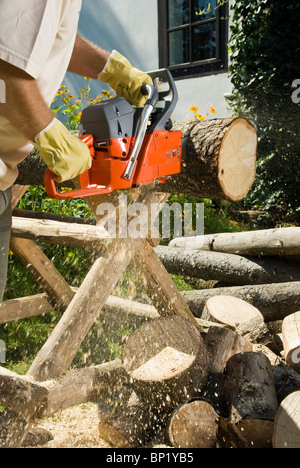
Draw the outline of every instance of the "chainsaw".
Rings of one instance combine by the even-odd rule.
[[[92,161],[91,168],[83,173],[79,177],[80,188],[69,191],[59,192],[55,182],[55,174],[48,169],[45,173],[44,182],[48,197],[59,199],[70,199],[111,193],[116,190],[124,190],[144,185],[165,183],[171,176],[180,173],[182,168],[182,131],[172,131],[171,117],[178,100],[178,93],[172,76],[168,69],[164,69],[148,73],[153,81],[153,85],[147,85],[142,88],[143,95],[147,95],[147,102],[143,108],[134,108],[123,98],[113,98],[103,102],[92,105],[83,110],[79,127],[81,140],[88,146]]]

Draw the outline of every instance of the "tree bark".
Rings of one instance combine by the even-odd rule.
[[[183,296],[195,317],[201,318],[203,310],[208,299],[211,297],[219,295],[227,295],[236,297],[244,300],[248,302],[258,309],[264,317],[265,323],[278,320],[282,320],[287,316],[300,310],[300,296],[299,294],[300,282],[294,282],[290,283],[282,283],[266,285],[248,286],[244,286],[191,291],[182,292]]]
[[[154,249],[159,258],[169,273],[182,275],[187,277],[221,281],[230,285],[246,285],[288,282],[300,280],[300,264],[288,262],[281,259],[263,259],[245,258],[236,254],[195,250],[172,247],[159,246]],[[83,223],[79,224],[72,222],[64,222],[56,220],[13,217],[12,236],[53,244],[90,249],[102,251],[106,240],[101,238],[98,227]]]
[[[279,259],[261,259],[245,258],[240,255],[216,252],[204,251],[171,247],[159,246],[154,249],[169,273],[182,275],[187,277],[198,278],[205,280],[215,280],[235,286],[245,285],[289,282],[291,281],[300,281],[300,263],[292,264]]]
[[[240,429],[246,439],[253,448],[266,448],[272,446],[272,437],[274,426],[274,421],[278,407],[278,403],[272,369],[270,362],[263,353],[246,352],[234,355],[228,362],[225,370],[226,376],[226,381],[223,388],[223,392],[224,398],[228,405],[229,415],[230,420]]]
[[[288,228],[281,228],[246,232],[224,233],[214,234],[201,236],[178,238],[172,240],[169,245],[172,247],[176,247],[180,248],[228,253],[246,256],[298,256],[300,253],[300,246],[299,242],[300,232],[300,227],[292,227]]]
[[[249,191],[255,179],[256,171],[257,141],[257,131],[251,122],[243,118],[230,118],[209,120],[205,122],[177,122],[173,130],[182,130],[186,149],[186,157],[182,173],[173,177],[169,182],[160,185],[160,189],[169,193],[180,193],[200,198],[204,197],[218,199],[227,199],[231,201],[237,201],[243,199]],[[46,167],[36,151],[33,151],[30,155],[19,167],[19,175],[17,183],[23,185],[42,185]]]
[[[225,415],[224,404],[222,397],[222,388],[224,380],[224,373],[228,360],[234,355],[239,353],[252,351],[252,345],[244,338],[233,331],[223,328],[217,327],[212,324],[205,338],[205,344],[211,358],[209,379],[203,393],[203,397],[207,398],[218,412]]]

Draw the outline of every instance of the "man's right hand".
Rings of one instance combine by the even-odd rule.
[[[65,125],[55,118],[49,125],[36,136],[33,143],[50,170],[57,175],[56,176],[55,181],[59,183],[75,178],[91,167],[92,161],[88,147],[82,141],[70,134]]]

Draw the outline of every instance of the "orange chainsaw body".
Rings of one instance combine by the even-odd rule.
[[[111,193],[116,190],[123,190],[142,185],[166,182],[172,175],[180,173],[182,168],[182,131],[170,131],[169,114],[162,119],[165,113],[154,112],[154,117],[150,115],[151,121],[146,122],[145,132],[130,177],[126,176],[126,170],[130,162],[137,139],[136,130],[141,119],[141,109],[134,109],[122,98],[115,98],[99,105],[91,106],[83,112],[81,131],[81,140],[88,146],[92,161],[91,168],[79,176],[80,189],[58,192],[55,182],[55,175],[48,169],[45,174],[44,181],[47,193],[51,198],[67,199]]]

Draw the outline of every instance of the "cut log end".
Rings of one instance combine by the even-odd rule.
[[[226,198],[233,202],[241,200],[245,197],[251,188],[255,180],[256,174],[257,135],[256,129],[246,119],[238,118],[231,125],[228,129],[226,134],[222,141],[218,162],[218,179],[223,192]]]
[[[276,416],[275,421],[275,428],[273,436],[273,448],[300,448],[300,391],[297,391],[290,394],[281,404]]]
[[[217,442],[218,420],[218,415],[210,404],[204,401],[197,400],[183,405],[176,410],[170,420],[168,427],[168,436],[171,443],[175,448],[214,448]]]
[[[123,348],[122,360],[125,368],[131,377],[137,394],[141,396],[141,400],[151,402],[154,398],[156,402],[167,406],[183,402],[187,399],[196,396],[206,382],[209,368],[209,358],[202,337],[196,328],[186,319],[177,316],[155,318],[151,323],[146,323],[132,334]]]

